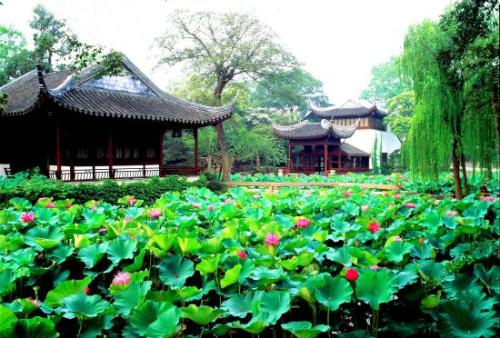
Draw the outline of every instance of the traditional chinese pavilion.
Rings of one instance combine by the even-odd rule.
[[[2,87],[0,91],[9,95],[5,110],[0,115],[0,163],[10,164],[10,172],[16,172],[36,167],[40,168],[41,172],[54,178],[66,180],[91,180],[107,178],[130,178],[176,174],[197,174],[199,170],[198,151],[198,129],[205,126],[215,125],[229,118],[232,113],[233,105],[221,107],[209,107],[182,100],[162,91],[129,60],[123,56],[123,69],[118,76],[100,76],[99,66],[92,66],[78,74],[68,71],[45,73],[39,67]],[[165,165],[164,156],[168,149],[164,149],[164,136],[179,137],[183,133],[192,135],[194,139],[194,159],[192,165],[181,167],[169,167]]]
[[[284,173],[300,173],[311,174],[315,173],[328,175],[331,169],[337,172],[364,172],[370,170],[373,147],[376,138],[382,145],[382,159],[386,161],[387,155],[400,147],[399,141],[394,134],[386,131],[383,120],[388,113],[374,105],[370,105],[353,100],[349,100],[340,106],[320,107],[311,104],[308,112],[302,122],[288,126],[274,126],[275,135],[288,141],[288,165],[282,169]]]

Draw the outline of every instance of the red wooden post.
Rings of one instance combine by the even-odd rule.
[[[164,131],[161,131],[160,135],[159,160],[159,176],[162,177],[163,175],[164,155],[163,155],[164,137]]]
[[[198,129],[196,128],[193,129],[194,141],[194,165],[195,173],[198,174],[199,172],[199,168],[198,141]]]
[[[325,143],[324,146],[324,172],[325,176],[328,176],[328,143]]]
[[[109,174],[109,178],[114,178],[113,165],[113,145],[112,132],[110,131],[108,135],[108,160]]]
[[[291,173],[292,167],[291,150],[291,145],[289,140],[288,145],[288,172]]]
[[[56,178],[60,180],[62,177],[62,170],[61,165],[62,167],[61,150],[61,143],[60,130],[59,123],[56,127],[56,161],[57,167],[56,174]]]
[[[69,154],[70,173],[70,179],[71,181],[75,180],[75,173],[74,158],[76,154],[75,153],[75,148],[72,142],[68,142]]]

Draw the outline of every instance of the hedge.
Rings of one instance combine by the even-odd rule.
[[[70,183],[53,180],[41,175],[24,172],[8,178],[0,178],[0,207],[12,198],[19,197],[34,202],[41,197],[50,197],[56,200],[65,199],[72,199],[77,203],[83,203],[89,200],[100,200],[115,204],[119,198],[129,195],[134,196],[139,199],[144,200],[146,204],[151,204],[163,194],[168,191],[182,191],[191,187],[206,187],[215,192],[220,192],[224,190],[224,185],[217,181],[212,177],[202,175],[198,181],[190,182],[184,177],[174,176],[169,176],[162,178],[157,177],[134,182],[121,182],[113,180],[105,180],[101,182],[83,183]]]

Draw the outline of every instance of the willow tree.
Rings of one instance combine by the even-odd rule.
[[[158,45],[162,53],[160,60],[160,64],[172,65],[181,63],[188,67],[190,71],[213,80],[213,104],[221,105],[224,91],[229,83],[240,77],[255,79],[275,72],[284,68],[296,65],[295,59],[278,41],[277,37],[270,28],[261,23],[254,17],[244,14],[232,13],[196,12],[176,11],[169,17],[167,30],[158,40]],[[231,165],[224,134],[223,124],[219,122],[216,126],[218,144],[221,152],[223,180],[229,179]]]
[[[457,198],[462,198],[462,191],[459,170],[460,146],[460,133],[455,132],[457,121],[460,117],[460,98],[450,87],[445,74],[438,60],[439,55],[447,38],[436,23],[425,21],[423,23],[410,27],[404,41],[404,51],[402,56],[403,74],[409,77],[412,82],[415,95],[415,104],[412,124],[404,147],[403,154],[413,174],[417,174],[429,178],[437,178],[438,174],[449,167],[451,156]]]

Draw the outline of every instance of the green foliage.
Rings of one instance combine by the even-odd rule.
[[[411,125],[413,110],[414,112],[415,96],[412,91],[405,91],[389,99],[387,103],[387,110],[389,111],[389,115],[383,120],[389,127],[391,132],[395,134],[403,144],[406,138]]]

